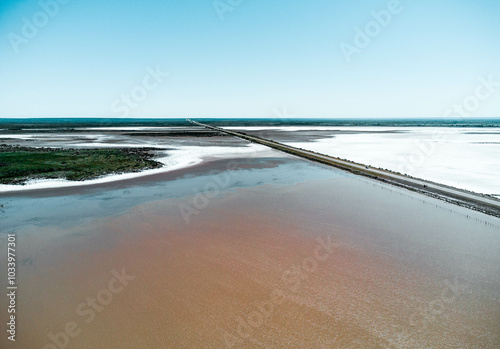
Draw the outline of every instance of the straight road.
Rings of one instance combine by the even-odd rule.
[[[486,213],[495,216],[500,217],[500,200],[492,197],[467,191],[428,181],[381,169],[370,167],[365,165],[310,151],[290,146],[285,144],[235,131],[229,130],[200,123],[190,119],[186,119],[191,123],[260,144],[291,154],[304,158],[322,163],[360,175],[386,182],[415,191],[450,202]]]

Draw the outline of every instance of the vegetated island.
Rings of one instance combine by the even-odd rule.
[[[154,149],[146,148],[77,149],[51,148],[36,148],[6,145],[0,145],[0,184],[23,184],[32,179],[65,179],[75,181],[81,181],[100,177],[104,175],[128,172],[135,172],[162,167],[163,164],[152,159],[154,155],[150,152]]]

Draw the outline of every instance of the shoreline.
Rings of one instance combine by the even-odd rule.
[[[49,190],[68,189],[74,188],[96,186],[106,184],[111,184],[136,179],[158,175],[166,174],[178,171],[190,169],[202,164],[219,160],[235,159],[244,156],[250,155],[254,157],[259,157],[269,155],[268,149],[254,144],[249,144],[235,152],[234,148],[229,152],[225,152],[224,147],[188,147],[168,150],[159,148],[152,151],[161,152],[165,155],[151,158],[163,164],[161,168],[141,170],[137,172],[119,173],[106,175],[99,178],[80,181],[72,181],[65,179],[51,179],[29,180],[25,185],[4,184],[0,184],[0,196]]]

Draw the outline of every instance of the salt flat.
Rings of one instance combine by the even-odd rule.
[[[258,127],[229,127],[229,129],[239,130],[279,141],[292,146],[369,165],[375,167],[387,169],[420,178],[484,194],[500,195],[500,182],[497,177],[500,172],[500,128],[444,127],[354,127],[337,126],[321,127],[309,126],[305,127],[283,126],[266,128]]]

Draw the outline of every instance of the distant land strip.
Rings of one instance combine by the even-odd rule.
[[[441,184],[413,177],[383,169],[376,168],[351,161],[330,156],[303,149],[290,146],[285,144],[240,132],[231,131],[222,128],[200,123],[190,119],[186,119],[191,123],[234,136],[275,149],[280,151],[347,171],[357,175],[363,176],[400,187],[467,208],[500,218],[500,200],[489,195],[480,194]]]

